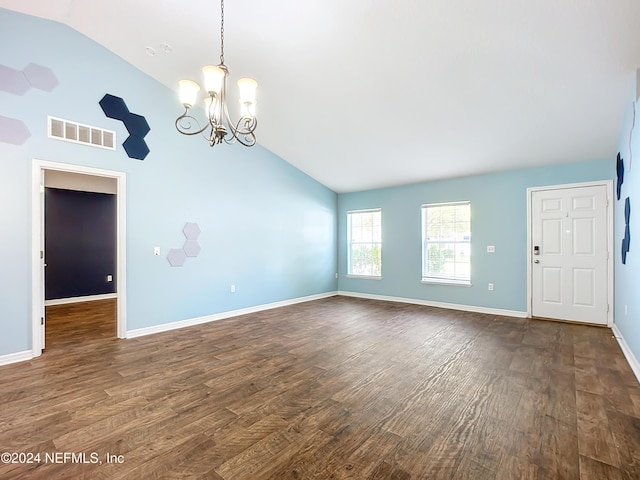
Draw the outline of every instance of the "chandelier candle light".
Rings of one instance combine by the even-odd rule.
[[[207,94],[204,100],[208,123],[201,127],[200,122],[189,113],[196,101],[200,87],[197,83],[190,80],[183,80],[179,81],[180,89],[180,100],[185,108],[184,113],[176,119],[175,124],[177,130],[184,135],[195,135],[202,134],[206,138],[205,130],[210,129],[208,136],[209,143],[211,147],[223,142],[230,144],[236,141],[247,147],[253,146],[256,142],[255,131],[257,124],[255,115],[257,82],[250,78],[242,78],[237,82],[240,93],[240,119],[235,123],[231,120],[226,103],[226,83],[229,72],[224,63],[224,0],[221,0],[221,45],[220,64],[216,66],[209,65],[202,68],[204,79],[204,88]]]

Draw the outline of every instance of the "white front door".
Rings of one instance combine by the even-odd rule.
[[[531,192],[532,223],[531,227],[532,263],[532,316],[606,325],[608,317],[609,288],[608,267],[608,190],[606,185],[561,188],[550,190],[535,190]]]

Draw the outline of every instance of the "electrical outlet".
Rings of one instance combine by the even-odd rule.
[[[335,278],[338,279],[339,278],[339,274],[337,273],[335,273]]]
[[[108,282],[112,282],[113,280],[113,279],[112,275],[107,275],[106,277],[106,281]]]
[[[236,291],[236,287],[233,283],[230,287],[230,291],[231,293],[235,293]]]
[[[493,283],[489,283],[488,285],[488,289],[489,291],[493,291],[494,289],[494,285]]]
[[[487,253],[495,253],[495,246],[491,245],[488,245],[487,248]]]

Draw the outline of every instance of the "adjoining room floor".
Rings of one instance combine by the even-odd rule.
[[[200,478],[236,480],[279,479],[625,479],[640,478],[640,387],[608,328],[521,319],[343,297],[334,297],[125,341],[102,333],[82,342],[49,340],[53,348],[35,360],[0,367],[0,451],[40,454],[40,463],[0,464],[0,478]],[[97,301],[79,318],[79,329],[94,331]]]
[[[116,318],[117,299],[112,299],[47,306],[46,308],[45,349],[46,353],[62,348],[74,345],[93,343],[102,339],[115,339],[117,335],[117,322]]]

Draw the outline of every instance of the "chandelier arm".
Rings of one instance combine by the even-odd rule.
[[[190,108],[186,108],[184,113],[176,119],[175,126],[179,133],[186,135],[195,135],[202,134],[210,126],[208,122],[203,128],[197,119],[193,116],[188,114]],[[194,127],[191,122],[195,123],[198,127]]]
[[[229,128],[233,138],[243,145],[248,147],[253,146],[256,142],[256,137],[254,133],[257,126],[257,120],[255,117],[247,116],[242,116],[235,125],[229,123]],[[241,126],[242,122],[245,124]]]
[[[224,141],[228,144],[232,144],[237,141],[244,146],[249,147],[253,146],[256,142],[256,137],[254,133],[257,126],[257,121],[256,117],[247,115],[243,116],[236,122],[233,121],[230,116],[226,100],[226,85],[222,90],[222,94],[225,99],[223,106],[223,110],[222,114],[226,121],[230,135],[225,136]]]

